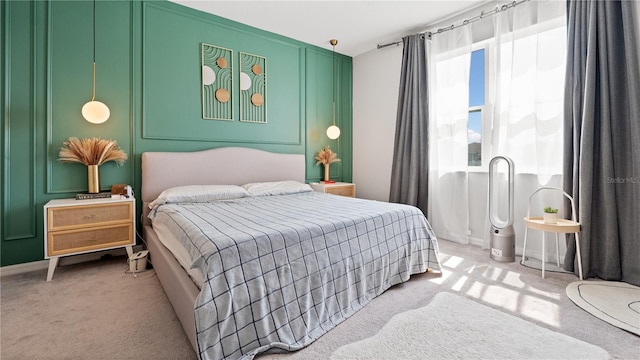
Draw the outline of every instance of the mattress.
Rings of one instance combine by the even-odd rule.
[[[203,277],[202,288],[194,306],[199,356],[203,359],[252,359],[256,354],[275,348],[293,351],[306,346],[347,318],[391,286],[408,280],[411,274],[440,269],[437,240],[421,210],[411,206],[344,197],[314,192],[253,197],[204,203],[163,204],[150,213],[154,227],[168,229],[184,250],[181,256],[184,268],[198,269]]]
[[[201,289],[204,281],[204,277],[200,268],[193,268],[191,265],[191,259],[189,253],[177,236],[186,236],[184,233],[175,229],[170,229],[171,226],[175,226],[175,223],[166,224],[158,221],[153,224],[153,228],[157,235],[160,242],[171,252],[182,267],[188,274],[198,288]]]

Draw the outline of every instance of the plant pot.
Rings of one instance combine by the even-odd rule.
[[[556,224],[557,222],[557,213],[544,213],[543,216],[543,222],[547,224]]]

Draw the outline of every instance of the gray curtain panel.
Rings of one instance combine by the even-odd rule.
[[[424,34],[415,34],[403,38],[403,56],[400,81],[393,160],[391,177],[390,202],[409,204],[418,207],[426,216],[427,212],[428,188],[428,91],[426,40]]]
[[[581,1],[569,0],[567,6],[568,45],[565,98],[564,189],[575,198],[581,228],[580,241],[584,277],[596,277],[606,280],[619,280],[640,286],[640,75],[632,1]],[[568,239],[565,269],[577,273],[574,240]]]

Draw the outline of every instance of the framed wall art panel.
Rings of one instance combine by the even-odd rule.
[[[239,52],[240,76],[240,121],[260,123],[267,123],[267,59],[264,57],[243,52]]]
[[[202,67],[202,119],[222,120],[233,121],[233,100],[232,91],[233,87],[232,50],[204,43],[201,44]]]

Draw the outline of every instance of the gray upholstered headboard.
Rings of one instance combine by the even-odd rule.
[[[251,182],[294,180],[305,183],[305,156],[301,154],[292,154],[274,153],[249,148],[233,147],[219,148],[193,152],[143,152],[141,161],[142,169],[141,198],[143,206],[143,223],[147,223],[148,204],[159,196],[162,191],[168,188],[185,185],[227,184],[240,185]]]

